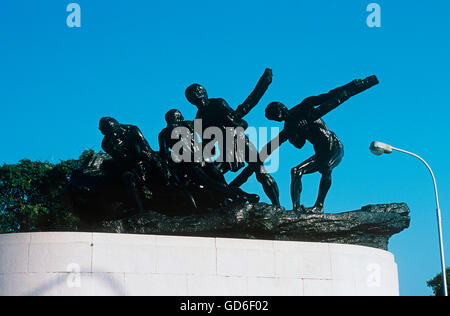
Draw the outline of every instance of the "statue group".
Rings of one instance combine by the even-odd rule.
[[[102,147],[105,153],[94,154],[80,169],[74,172],[70,181],[63,191],[63,201],[71,211],[85,221],[94,221],[120,219],[150,210],[178,216],[207,212],[246,203],[258,203],[260,196],[242,191],[241,187],[254,174],[273,205],[280,206],[278,185],[272,175],[265,170],[264,162],[279,146],[288,141],[298,149],[302,149],[308,140],[316,150],[313,156],[292,169],[291,193],[294,211],[311,214],[323,213],[326,196],[331,186],[333,169],[338,166],[344,155],[343,145],[338,138],[325,124],[323,117],[350,98],[378,84],[376,75],[362,80],[355,80],[348,84],[321,95],[307,98],[291,109],[279,102],[270,103],[266,109],[266,119],[284,123],[284,130],[260,152],[245,134],[249,124],[243,119],[260,101],[272,82],[272,70],[267,68],[250,95],[235,111],[223,98],[210,98],[205,88],[197,83],[190,86],[185,91],[187,100],[198,109],[195,119],[201,121],[202,131],[195,130],[193,121],[186,120],[178,109],[171,109],[165,116],[167,125],[159,134],[159,152],[153,150],[138,127],[119,123],[115,118],[105,117],[100,120],[99,129],[104,136]],[[303,175],[318,173],[322,174],[317,201],[313,207],[307,208],[300,203]],[[231,128],[234,132],[231,145],[221,149],[234,159],[220,160],[214,159],[217,149],[213,141],[202,139],[207,128],[215,128],[226,134]],[[226,173],[242,171],[230,184],[225,179]],[[211,147],[210,156],[197,159],[199,152],[203,153],[207,143]],[[181,141],[183,158],[174,150]],[[238,143],[243,145],[243,150],[236,150]]]

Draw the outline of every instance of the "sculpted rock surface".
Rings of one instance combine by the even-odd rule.
[[[172,217],[153,212],[149,212],[123,220],[103,222],[97,229],[102,232],[137,234],[152,234],[167,235],[236,238],[300,241],[349,244],[367,246],[387,250],[389,241],[392,236],[408,228],[410,223],[409,210],[407,204],[389,204],[364,206],[361,210],[337,214],[306,215],[286,210],[263,203],[259,203],[206,214],[180,217]]]

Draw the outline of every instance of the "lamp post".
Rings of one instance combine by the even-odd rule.
[[[444,296],[448,296],[447,280],[445,259],[444,248],[443,236],[442,229],[442,220],[437,185],[436,181],[435,176],[430,166],[424,159],[417,155],[413,153],[400,149],[394,147],[390,145],[379,142],[373,142],[370,147],[371,152],[375,155],[379,156],[383,154],[390,154],[394,151],[398,151],[412,156],[417,158],[424,163],[430,172],[434,183],[435,197],[436,198],[438,226],[440,249],[441,263],[442,267],[443,281]]]

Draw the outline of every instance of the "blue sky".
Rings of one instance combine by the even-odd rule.
[[[293,107],[305,97],[325,92],[354,79],[376,74],[381,81],[380,85],[346,103],[324,119],[345,145],[346,155],[334,174],[334,185],[325,204],[328,213],[358,209],[364,205],[377,203],[408,202],[412,212],[411,228],[392,239],[390,247],[399,265],[401,295],[431,295],[424,283],[440,271],[433,189],[429,174],[419,161],[401,154],[382,157],[372,156],[368,150],[371,140],[381,140],[422,155],[435,170],[441,195],[445,237],[449,238],[450,184],[450,169],[448,165],[449,105],[450,42],[448,38],[450,3],[444,0],[428,2],[410,1],[378,1],[382,9],[382,28],[370,29],[366,24],[368,0],[270,1],[266,0],[188,1],[124,1],[78,0],[82,10],[82,28],[73,30],[66,26],[66,6],[71,2],[58,0],[38,1],[2,0],[0,6],[0,94],[2,141],[0,163],[14,163],[23,158],[53,161],[76,157],[86,148],[100,149],[101,135],[97,129],[99,118],[112,115],[122,122],[138,125],[153,147],[157,149],[157,135],[164,126],[163,116],[168,109],[179,108],[186,118],[193,118],[196,109],[184,99],[184,89],[194,81],[204,84],[212,97],[225,97],[234,108],[245,99],[266,67],[274,69],[274,81],[265,97],[247,118],[252,126],[281,126],[265,120],[264,106],[275,99]],[[274,176],[280,185],[282,202],[287,208],[291,207],[289,194],[290,170],[314,153],[310,144],[301,152],[286,143],[280,151],[281,168]],[[319,175],[305,177],[304,203],[309,205],[315,202]],[[246,190],[264,195],[254,179],[245,186]],[[445,250],[450,254],[450,239]]]

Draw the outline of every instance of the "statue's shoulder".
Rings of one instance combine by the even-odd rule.
[[[225,99],[221,98],[211,98],[210,100],[209,98],[210,104],[228,104]]]
[[[305,117],[309,115],[311,111],[311,107],[304,101],[303,102],[294,107],[290,110],[289,109],[289,114],[294,117],[298,118]]]
[[[162,137],[168,136],[166,135],[170,134],[172,129],[168,127],[163,128],[160,132],[159,135],[160,139]]]
[[[216,108],[219,107],[232,110],[232,109],[226,100],[222,98],[217,98],[213,99],[210,99],[210,105],[211,105]]]
[[[134,125],[123,124],[120,126],[123,130],[128,131],[136,131],[141,130],[138,127]]]
[[[210,99],[209,110],[213,116],[224,116],[229,114],[230,113],[234,112],[234,110],[228,103],[225,99],[221,98],[216,98],[218,99]]]
[[[140,128],[134,125],[124,125],[123,128],[124,132],[125,130],[125,135],[127,135],[127,137],[137,137],[142,139],[145,137],[140,129]]]
[[[328,128],[325,122],[322,118],[320,118],[316,120],[313,123],[313,125],[315,125],[320,128],[327,129],[328,129]]]

